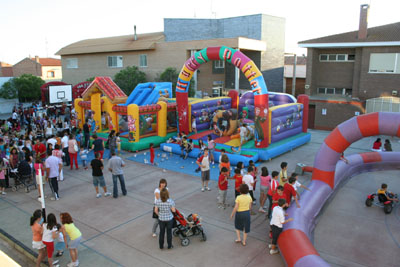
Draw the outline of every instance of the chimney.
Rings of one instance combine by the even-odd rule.
[[[358,35],[358,39],[366,39],[367,37],[368,19],[369,5],[367,4],[363,4],[362,6],[361,4],[360,15],[359,28]]]
[[[41,63],[39,61],[39,56],[35,56],[35,60],[37,63]]]
[[[137,38],[136,29],[136,25],[134,25],[134,39],[136,42]]]

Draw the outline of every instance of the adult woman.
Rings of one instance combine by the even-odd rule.
[[[53,129],[52,124],[50,120],[48,120],[46,129],[45,134],[46,138],[49,138],[52,134],[53,136]]]
[[[31,216],[30,220],[30,224],[33,236],[32,241],[32,248],[38,250],[38,257],[36,261],[36,267],[39,267],[41,263],[45,256],[45,246],[42,241],[42,239],[43,229],[41,225],[42,221],[42,213],[40,209],[34,211],[32,218]]]
[[[61,230],[63,234],[65,245],[66,243],[66,248],[69,249],[70,254],[72,262],[67,265],[68,267],[77,266],[79,265],[78,254],[78,247],[82,238],[82,235],[80,231],[74,224],[71,215],[68,213],[61,213],[60,216],[61,221],[62,225]],[[70,240],[67,244],[67,234]]]
[[[79,150],[77,143],[76,139],[75,141],[75,136],[72,134],[69,135],[68,146],[68,150],[70,161],[71,171],[73,168],[73,164],[75,160],[75,165],[77,170],[79,169],[78,166],[77,158],[77,154]]]
[[[103,159],[104,149],[103,139],[102,141],[100,138],[99,139],[95,133],[92,137],[94,140],[92,144],[92,150],[94,150],[94,153],[99,153],[101,155],[100,158],[101,159]]]
[[[235,241],[237,244],[241,242],[243,246],[246,246],[246,242],[247,236],[250,231],[250,212],[252,203],[252,199],[249,194],[249,188],[247,184],[241,184],[240,187],[240,195],[236,198],[235,202],[235,206],[233,210],[231,216],[231,220],[235,214],[235,227],[237,238]],[[240,231],[244,231],[243,234],[243,238],[241,241]]]
[[[18,151],[14,146],[11,150],[9,158],[10,164],[12,169],[14,169],[18,167],[19,158],[18,155]]]
[[[110,151],[110,159],[113,152],[114,154],[117,146],[116,141],[115,130],[112,130],[109,135],[108,138],[108,143]]]
[[[164,179],[160,179],[158,188],[155,189],[154,194],[155,198],[154,201],[154,208],[156,205],[156,201],[160,199],[160,192],[165,188],[167,188],[167,181]],[[157,225],[158,227],[159,223],[158,218],[153,218],[155,219],[152,230],[152,236],[154,237],[158,236],[156,234]]]
[[[165,188],[160,191],[160,199],[156,200],[155,212],[158,216],[159,224],[160,227],[159,244],[160,249],[163,249],[164,245],[165,228],[167,228],[167,239],[168,249],[172,249],[172,234],[173,220],[173,216],[172,212],[175,212],[175,204],[172,199],[169,198],[168,190]]]

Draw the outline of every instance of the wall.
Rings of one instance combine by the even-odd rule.
[[[38,63],[28,58],[26,58],[24,59],[13,66],[13,71],[14,77],[18,77],[22,75],[23,74],[30,74],[41,77],[42,75],[41,65]]]
[[[19,99],[8,99],[0,98],[0,105],[1,109],[0,110],[0,114],[8,114],[12,113],[12,111],[15,105],[19,103],[18,100]]]
[[[310,99],[310,105],[315,105],[315,129],[327,130],[331,130],[341,123],[355,116],[355,112],[360,112],[360,116],[364,113],[364,109],[360,102],[348,102],[313,100]],[[326,115],[322,115],[322,110],[323,108],[327,109]]]
[[[305,92],[305,86],[306,82],[305,78],[296,78],[295,95],[296,98],[299,94],[304,94]],[[292,94],[292,78],[285,78],[285,92],[289,94]]]
[[[41,78],[47,82],[52,81],[61,81],[62,79],[62,70],[61,66],[42,66],[42,76]],[[55,76],[53,77],[48,77],[48,71],[54,71]]]

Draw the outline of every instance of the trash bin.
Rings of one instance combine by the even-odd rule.
[[[306,165],[301,163],[297,163],[295,170],[295,174],[296,173],[300,175],[303,175],[304,174],[303,167],[307,166]]]

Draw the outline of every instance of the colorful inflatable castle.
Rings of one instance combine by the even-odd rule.
[[[197,52],[187,60],[181,71],[177,82],[176,93],[176,98],[179,122],[178,127],[180,133],[187,134],[189,139],[194,140],[195,147],[188,156],[195,158],[199,155],[198,139],[206,142],[210,135],[216,144],[213,157],[218,160],[221,149],[226,149],[231,165],[241,161],[247,166],[250,161],[267,160],[282,154],[310,141],[310,135],[307,131],[308,117],[308,96],[302,94],[296,99],[288,94],[268,92],[264,79],[254,62],[238,50],[223,46],[221,47],[209,47]],[[205,99],[188,99],[187,93],[192,75],[202,64],[212,60],[224,60],[233,64],[242,71],[250,83],[252,90],[245,93],[239,98],[237,90],[230,90],[227,97],[221,97]],[[180,154],[181,148],[179,143],[163,143],[160,148],[165,151]],[[196,127],[197,133],[193,133],[192,125]]]
[[[75,99],[74,104],[77,115],[76,124],[81,129],[85,121],[88,121],[91,128],[91,132],[96,134],[101,138],[106,139],[110,131],[113,130],[120,133],[122,149],[129,151],[135,151],[149,148],[149,144],[152,143],[156,146],[164,142],[169,138],[175,135],[177,130],[176,103],[167,103],[166,99],[172,95],[172,84],[164,82],[162,83],[147,83],[139,84],[132,92],[129,97],[114,83],[110,77],[96,77],[94,80],[82,94],[82,98]]]

